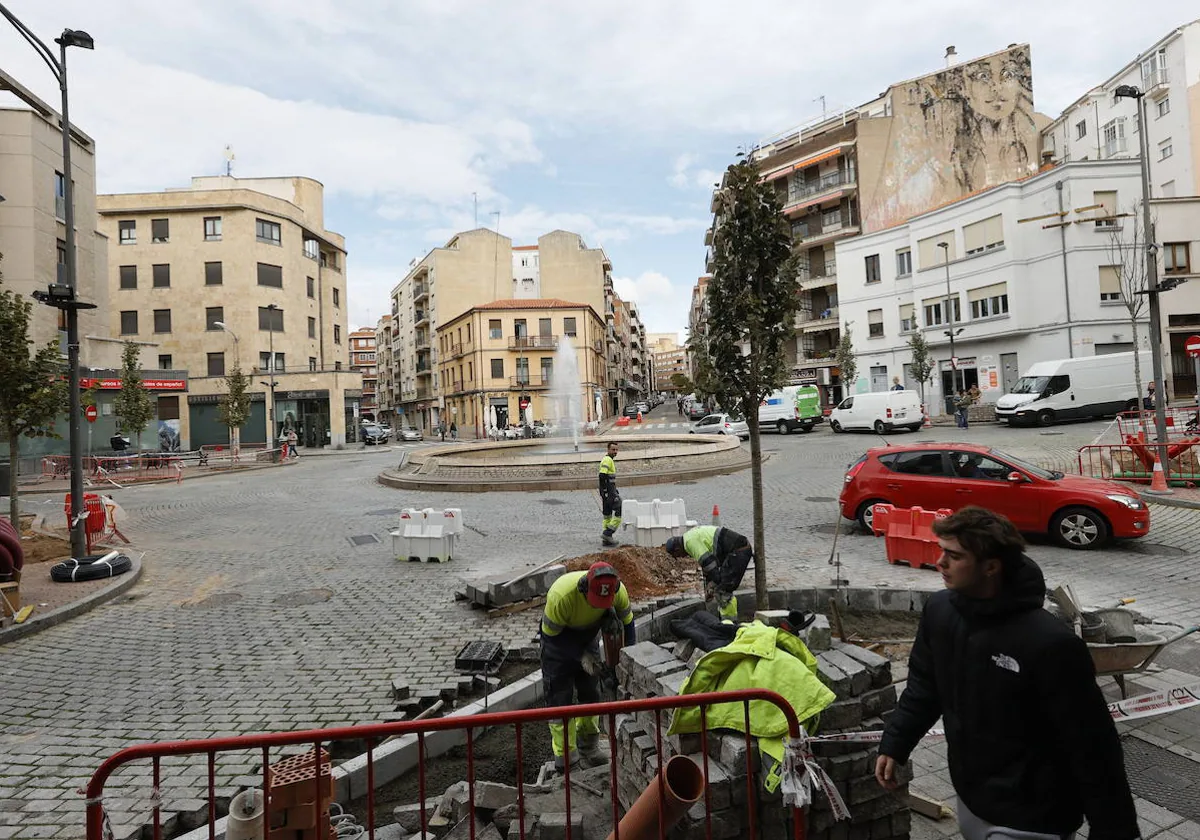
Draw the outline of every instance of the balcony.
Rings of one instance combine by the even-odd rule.
[[[824,243],[835,239],[860,233],[858,223],[847,224],[840,222],[829,226],[823,226],[821,230],[809,233],[809,228],[804,225],[793,225],[793,246],[811,246]]]
[[[558,346],[559,336],[553,335],[539,335],[535,336],[515,336],[509,338],[509,350],[540,349],[554,349]]]
[[[462,380],[456,379],[447,381],[447,394],[459,394],[464,392],[464,384]]]
[[[412,392],[413,395],[412,399],[422,401],[433,400],[435,397],[433,390],[430,388],[419,388]]]
[[[414,283],[413,288],[413,300],[415,302],[427,297],[429,292],[428,284],[422,282]]]
[[[837,270],[836,261],[832,260],[825,262],[817,273],[807,268],[802,268],[799,273],[800,288],[805,291],[809,291],[823,287],[836,286],[837,278]]]
[[[415,310],[414,316],[415,320],[414,325],[418,327],[427,324],[429,320],[428,311],[419,308]]]
[[[534,390],[548,389],[551,385],[550,377],[528,374],[515,376],[510,378],[510,388],[515,388]]]
[[[1164,66],[1157,67],[1151,70],[1144,66],[1142,80],[1144,93],[1153,96],[1157,96],[1163,93],[1167,92],[1169,79],[1168,73],[1168,69]]]
[[[798,184],[789,184],[788,196],[782,212],[789,214],[841,195],[842,193],[852,190],[856,187],[856,173],[854,169],[843,171],[834,171],[810,183]]]
[[[803,312],[797,316],[796,323],[797,329],[804,333],[809,333],[832,329],[839,329],[839,307],[835,305],[818,311],[808,312]]]
[[[449,352],[450,358],[458,358],[474,352],[474,341],[452,344],[449,348]]]
[[[429,349],[430,345],[430,335],[426,332],[424,333],[418,332],[415,337],[415,345],[417,350]]]

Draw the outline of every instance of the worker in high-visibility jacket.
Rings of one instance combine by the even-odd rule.
[[[600,702],[599,675],[603,667],[599,652],[598,636],[602,629],[608,632],[623,632],[623,641],[626,646],[636,643],[636,631],[628,592],[614,568],[608,563],[596,562],[586,571],[566,573],[557,579],[548,592],[541,624],[541,661],[546,704],[550,707],[571,705],[575,702],[590,703]],[[599,730],[597,717],[572,718],[565,729],[562,721],[550,723],[555,767],[560,769],[580,755],[595,757],[599,746]]]
[[[728,528],[717,526],[698,526],[690,529],[681,537],[670,537],[663,548],[674,557],[689,556],[698,562],[704,575],[706,600],[716,600],[721,619],[737,619],[737,602],[734,593],[740,585],[747,568],[754,556],[752,545],[746,537]]]
[[[599,463],[599,492],[601,497],[603,522],[602,545],[613,546],[618,545],[613,535],[621,524],[622,501],[616,485],[616,475],[615,460],[618,450],[617,442],[608,442],[606,453]]]

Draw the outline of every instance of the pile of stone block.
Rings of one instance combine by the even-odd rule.
[[[871,744],[813,742],[813,754],[832,779],[852,813],[851,821],[834,822],[829,803],[818,793],[808,815],[808,836],[812,840],[908,840],[911,825],[905,786],[891,793],[879,786],[873,775],[877,747]],[[833,690],[838,700],[821,714],[819,734],[880,730],[897,702],[890,661],[868,650],[831,640],[827,618],[820,616],[801,635],[818,659],[820,679]],[[791,811],[783,806],[779,792],[769,793],[763,788],[762,758],[752,745],[748,760],[745,734],[711,730],[707,735],[710,819],[713,840],[749,836],[749,796],[754,798],[753,812],[766,840],[783,840],[791,835]],[[635,698],[676,695],[702,653],[686,641],[661,645],[646,641],[623,650],[616,674],[623,689]],[[655,713],[644,712],[622,718],[618,726],[619,793],[622,806],[628,808],[659,770]],[[673,755],[686,755],[703,767],[702,735],[666,736],[670,714],[661,713],[663,764]],[[700,838],[707,837],[706,813],[703,800],[690,810],[679,827],[677,837]],[[786,615],[786,610],[758,614],[758,618],[774,624]],[[757,774],[753,783],[747,787],[748,771]]]
[[[462,594],[462,600],[468,600],[473,607],[493,609],[545,596],[554,582],[566,572],[566,567],[560,564],[556,564],[522,575],[508,575],[490,577],[476,583],[468,584]]]
[[[314,840],[331,836],[330,821],[330,807],[334,794],[333,776],[329,753],[322,749],[320,759],[320,778],[317,782],[317,755],[311,751],[284,759],[270,767],[270,782],[267,818],[270,840]]]

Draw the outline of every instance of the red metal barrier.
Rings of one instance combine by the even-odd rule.
[[[1152,480],[1156,446],[1139,442],[1116,444],[1095,444],[1079,447],[1077,461],[1080,475],[1091,477],[1146,484]],[[1183,487],[1200,485],[1200,441],[1189,440],[1173,440],[1168,446],[1168,462],[1164,467],[1166,479],[1170,485]]]
[[[1130,436],[1136,436],[1140,433],[1145,435],[1147,439],[1153,440],[1155,436],[1155,412],[1151,410],[1123,412],[1117,415],[1118,430],[1123,440]],[[1197,425],[1197,408],[1166,408],[1166,429],[1168,438],[1184,437],[1195,434],[1195,431],[1189,432],[1189,427],[1194,430]]]
[[[750,729],[750,702],[759,701],[775,705],[786,718],[791,738],[798,738],[801,732],[798,718],[789,703],[778,693],[759,689],[611,702],[337,728],[143,744],[122,749],[103,762],[86,785],[86,840],[106,840],[105,785],[114,772],[134,762],[150,760],[152,772],[152,840],[163,840],[161,793],[163,758],[183,756],[205,756],[207,771],[208,837],[216,835],[216,754],[248,750],[261,751],[263,774],[261,788],[264,801],[263,840],[270,839],[270,749],[299,745],[313,748],[314,763],[314,808],[318,840],[332,836],[320,812],[319,782],[323,768],[323,744],[345,740],[366,741],[367,837],[375,838],[375,747],[389,737],[409,734],[417,736],[421,832],[428,830],[425,735],[435,732],[465,729],[470,838],[475,839],[475,731],[491,727],[514,726],[515,734],[517,805],[520,837],[525,840],[526,830],[522,726],[528,724],[568,723],[571,719],[596,715],[606,718],[610,751],[610,792],[615,840],[620,840],[619,827],[617,715],[653,711],[656,726],[655,741],[660,781],[665,763],[662,726],[664,710],[700,707],[706,837],[712,837],[709,753],[708,708],[716,704],[742,703],[745,711],[746,777],[749,836],[756,836],[755,820],[759,818],[753,745]],[[805,835],[804,810],[791,808],[790,833],[792,840],[803,840]],[[571,840],[571,767],[564,768],[567,840]],[[667,836],[660,807],[659,839]]]

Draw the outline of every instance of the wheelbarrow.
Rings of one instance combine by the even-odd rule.
[[[1126,674],[1142,673],[1150,666],[1165,647],[1187,636],[1200,630],[1200,626],[1191,626],[1167,638],[1145,631],[1137,631],[1137,642],[1106,644],[1088,643],[1087,647],[1092,657],[1097,676],[1112,676],[1120,689],[1122,698],[1127,697],[1125,679]]]

